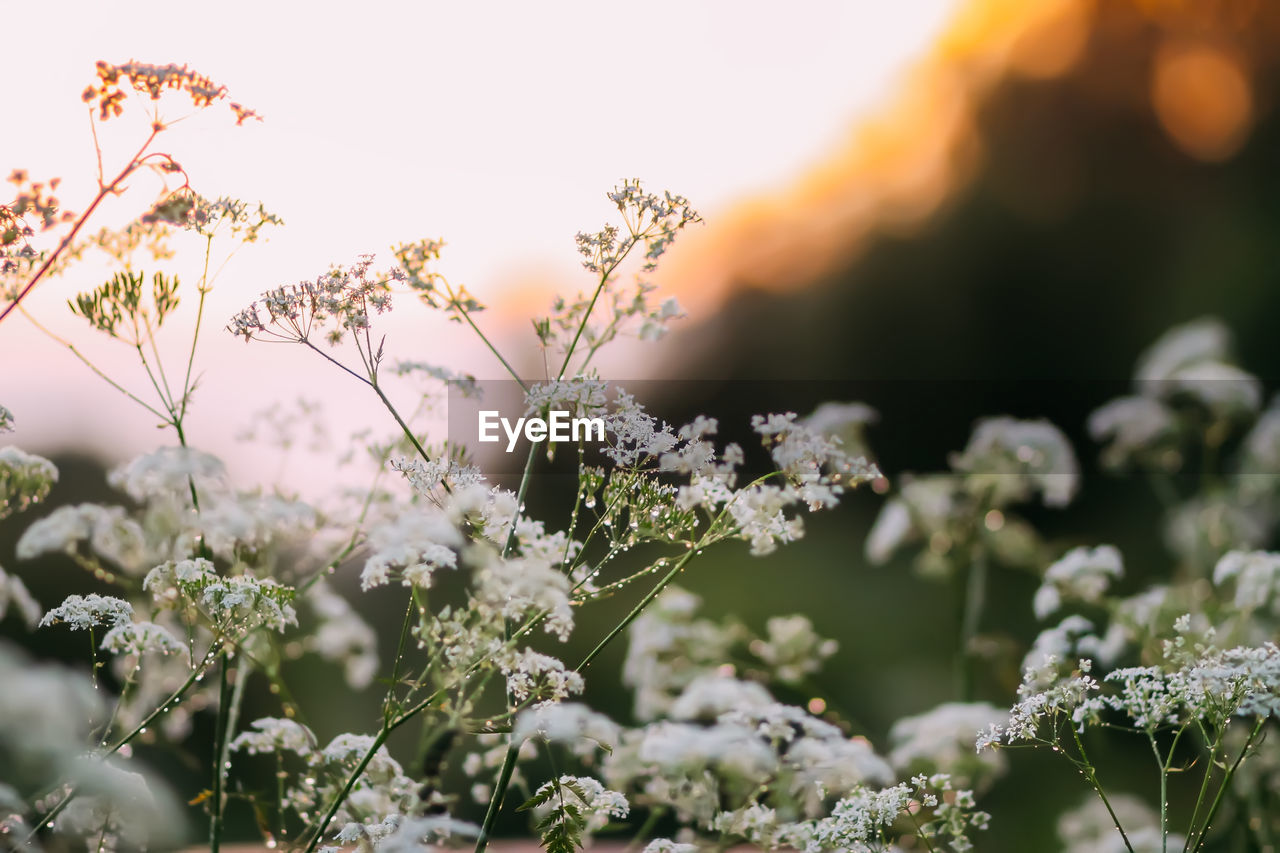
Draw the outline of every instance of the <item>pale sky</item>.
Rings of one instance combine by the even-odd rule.
[[[430,235],[448,242],[439,270],[490,302],[524,281],[563,280],[566,293],[589,285],[574,256],[573,233],[598,229],[612,211],[602,195],[622,177],[640,177],[650,187],[688,195],[709,222],[741,202],[785,186],[846,141],[861,116],[892,96],[903,76],[942,29],[955,0],[778,2],[578,2],[338,3],[229,2],[201,5],[169,3],[5,2],[6,64],[13,73],[0,140],[0,172],[21,166],[39,177],[61,175],[63,203],[80,210],[93,192],[93,146],[80,96],[98,60],[185,63],[227,87],[232,98],[258,110],[267,121],[237,129],[222,107],[176,127],[161,137],[204,195],[261,199],[288,222],[267,243],[246,249],[226,268],[211,299],[201,364],[208,373],[193,412],[196,442],[221,453],[253,410],[303,393],[348,410],[342,394],[360,391],[294,350],[240,344],[220,329],[228,316],[265,289],[305,278],[396,242]],[[15,442],[33,451],[50,451],[80,441],[119,460],[156,443],[152,421],[17,316],[0,325],[0,401],[19,417]],[[90,343],[103,364],[136,381],[139,371],[115,342],[97,340],[65,309],[64,299],[101,281],[91,268],[79,276],[47,282],[28,304],[43,320]],[[451,363],[463,339],[415,312],[392,323],[398,356]],[[145,117],[135,106],[100,130],[108,156],[145,136]],[[156,190],[142,185],[103,220],[143,212]],[[468,345],[460,360],[482,376],[499,373]],[[370,408],[349,425],[380,416]]]

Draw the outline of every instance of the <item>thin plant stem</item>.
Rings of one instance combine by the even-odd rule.
[[[1073,724],[1070,728],[1076,747],[1080,754],[1081,769],[1090,784],[1098,795],[1121,836],[1127,850],[1131,853],[1135,853],[1134,848],[1117,816],[1098,779],[1095,768],[1089,759],[1082,740]]]
[[[72,243],[79,232],[105,198],[115,193],[117,189],[141,164],[146,150],[159,132],[154,128],[144,143],[109,185],[102,186],[88,207],[74,222],[71,229],[63,238],[57,247],[37,270],[23,288],[0,313],[0,323],[24,300],[42,278],[50,271],[57,260]]]
[[[209,835],[210,853],[218,853],[220,845],[223,826],[223,782],[225,773],[223,765],[226,733],[230,708],[230,686],[228,678],[228,657],[225,651],[219,654],[219,687],[218,706],[213,757],[214,764],[212,781],[211,814]]]
[[[1194,846],[1189,846],[1191,853],[1196,853],[1203,847],[1208,832],[1225,794],[1236,771],[1250,750],[1254,740],[1261,731],[1268,718],[1264,716],[1260,716],[1239,754],[1222,779],[1213,801],[1206,815],[1202,826],[1197,829]]]
[[[1165,758],[1161,755],[1153,733],[1148,732],[1148,739],[1159,770],[1160,778],[1160,821],[1161,847],[1162,853],[1167,853],[1168,847],[1168,817],[1167,813],[1168,793],[1167,787],[1168,781],[1168,767]],[[1170,759],[1173,751],[1171,747],[1170,754]]]

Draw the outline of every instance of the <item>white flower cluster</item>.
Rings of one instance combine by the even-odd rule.
[[[1094,440],[1109,442],[1103,453],[1103,463],[1120,470],[1136,463],[1158,471],[1175,472],[1183,463],[1185,438],[1202,433],[1195,414],[1188,419],[1187,405],[1206,413],[1213,419],[1228,422],[1254,417],[1262,405],[1262,383],[1233,363],[1231,334],[1217,318],[1203,318],[1168,331],[1140,357],[1134,376],[1135,394],[1115,399],[1092,414],[1087,425]],[[1259,421],[1256,433],[1245,444],[1266,453],[1266,434],[1272,428]],[[1276,470],[1253,467],[1253,471]]]
[[[1079,467],[1070,443],[1058,428],[1045,420],[1030,421],[1004,417],[979,420],[965,451],[952,457],[951,464],[953,469],[968,476],[971,490],[986,497],[989,504],[996,507],[1028,501],[1038,493],[1046,507],[1062,507],[1069,504],[1079,487]]]
[[[535,810],[535,815],[543,816],[555,809],[564,809],[571,805],[576,816],[583,820],[585,831],[589,833],[601,829],[613,818],[626,818],[630,812],[630,807],[624,794],[606,788],[595,778],[565,775],[545,783],[537,789],[534,795],[535,800],[547,795],[555,788],[561,798],[568,791],[574,803],[559,803],[556,797],[548,798],[546,802]]]
[[[91,594],[86,596],[74,595],[68,596],[61,605],[47,612],[40,621],[40,626],[45,626],[65,623],[73,630],[88,630],[101,625],[115,627],[128,622],[132,618],[133,608],[127,601],[114,597]]]
[[[1218,561],[1213,571],[1213,585],[1221,587],[1234,586],[1234,605],[1242,611],[1269,611],[1276,616],[1280,616],[1280,562],[1280,553],[1229,551]]]
[[[1123,577],[1123,562],[1119,552],[1114,546],[1104,545],[1095,548],[1079,547],[1072,550],[1047,568],[1042,582],[1033,599],[1033,609],[1037,618],[1042,620],[1058,611],[1064,601],[1077,601],[1092,604],[1099,603],[1113,581]]]
[[[770,617],[766,622],[766,636],[750,642],[750,651],[767,665],[775,678],[782,683],[797,684],[820,669],[824,662],[838,650],[838,643],[834,640],[821,638],[814,630],[811,620],[802,615]]]
[[[605,715],[595,712],[585,705],[567,702],[541,704],[520,713],[513,728],[513,740],[522,742],[530,738],[534,738],[567,746],[580,758],[591,758],[598,749],[611,750],[618,742],[620,727]]]
[[[193,560],[171,561],[154,568],[144,577],[143,586],[160,606],[194,605],[204,612],[220,630],[242,632],[260,625],[281,632],[288,626],[297,626],[296,613],[292,605],[294,591],[269,578],[259,579],[248,575],[220,576],[208,560],[198,558]]]
[[[53,463],[42,457],[27,453],[14,446],[0,448],[0,519],[22,511],[46,498],[58,478],[58,472]]]
[[[365,562],[361,575],[361,587],[366,590],[389,583],[392,569],[399,569],[403,586],[431,587],[433,573],[441,568],[454,568],[457,564],[456,548],[461,546],[462,538],[449,518],[441,512],[417,507],[410,507],[404,512],[371,530],[367,541],[372,552]]]
[[[340,341],[346,333],[364,330],[370,327],[370,315],[385,313],[391,306],[391,282],[407,282],[407,276],[403,269],[396,268],[381,272],[373,272],[374,255],[361,255],[355,264],[345,268],[337,267],[313,280],[280,287],[265,293],[256,301],[233,317],[227,328],[233,334],[244,339],[308,341],[313,331],[322,330],[332,319],[337,325],[326,334],[331,344]]]
[[[584,259],[584,266],[590,271],[600,273],[611,271],[627,254],[634,245],[641,242],[645,243],[645,270],[651,270],[682,228],[701,219],[684,197],[666,191],[661,196],[644,192],[640,181],[629,179],[607,195],[623,215],[627,232],[624,236],[616,226],[609,225],[596,234],[579,233],[576,237],[577,249]]]
[[[1038,496],[1046,507],[1061,508],[1071,500],[1079,486],[1079,467],[1069,441],[1057,428],[1045,421],[1028,421],[1000,417],[979,420],[964,451],[950,456],[953,473],[904,478],[896,494],[885,503],[865,542],[865,553],[872,563],[883,564],[907,544],[921,544],[914,561],[923,574],[945,577],[971,564],[977,550],[1007,565],[1039,567],[1043,546],[1034,528],[1010,512],[1011,505],[1028,502]]]
[[[1001,752],[987,751],[975,754],[973,747],[975,733],[1006,724],[1009,714],[986,702],[947,702],[919,715],[901,718],[891,728],[889,738],[892,748],[888,756],[889,763],[900,773],[946,773],[962,785],[983,790],[1007,771],[1007,763]]]
[[[290,783],[285,787],[283,804],[303,817],[334,800],[356,766],[374,747],[375,737],[348,733],[339,734],[321,749],[312,730],[294,720],[278,718],[265,718],[253,721],[250,731],[244,731],[231,741],[230,750],[252,755],[289,753],[302,759],[303,771],[290,775]],[[418,787],[384,746],[378,746],[335,816],[337,840],[379,839],[392,833],[402,816],[410,814],[418,804]]]
[[[226,470],[222,462],[212,455],[186,447],[166,447],[138,457],[112,471],[108,477],[109,483],[127,494],[136,501],[144,502],[152,498],[186,498],[193,488],[198,494],[226,489]]]
[[[94,504],[61,506],[47,516],[34,522],[27,527],[16,546],[17,557],[28,560],[47,553],[76,553],[79,543],[85,543],[93,553],[112,562],[125,572],[132,574],[142,570],[149,556],[144,531],[137,522],[127,517],[125,510],[119,507],[104,507]]]
[[[380,665],[377,649],[377,637],[375,631],[355,610],[348,601],[336,592],[321,578],[312,585],[303,598],[320,622],[306,637],[307,648],[316,652],[322,659],[342,663],[347,684],[355,689],[362,689],[371,684]]]
[[[141,655],[145,653],[173,654],[185,651],[182,645],[167,628],[152,622],[131,622],[119,622],[105,634],[101,643],[101,649],[119,654]]]
[[[949,776],[939,774],[929,777],[920,775],[905,783],[886,788],[860,787],[841,799],[825,818],[787,823],[774,809],[756,804],[719,815],[715,827],[722,833],[742,838],[764,850],[792,849],[812,853],[829,850],[843,850],[861,853],[899,848],[882,846],[888,838],[916,836],[935,850],[929,839],[946,842],[946,849],[962,853],[973,849],[971,832],[988,828],[990,816],[976,809],[972,790],[954,789]],[[895,825],[905,815],[913,815],[916,828],[906,832],[895,831]],[[919,812],[932,811],[933,820],[926,822],[919,819]]]
[[[4,619],[12,607],[29,629],[35,628],[40,621],[43,612],[38,602],[33,598],[22,580],[15,575],[6,572],[0,567],[0,620]]]
[[[1078,807],[1063,814],[1057,822],[1057,834],[1065,846],[1064,853],[1163,853],[1167,850],[1185,850],[1186,839],[1180,833],[1169,833],[1167,839],[1161,836],[1158,813],[1140,799],[1132,795],[1122,793],[1110,795],[1108,799],[1111,811],[1098,797],[1091,797]],[[1116,830],[1116,821],[1125,828],[1128,842]]]

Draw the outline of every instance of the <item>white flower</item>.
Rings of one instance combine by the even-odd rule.
[[[8,574],[0,567],[0,620],[4,619],[12,605],[29,629],[35,628],[40,621],[42,613],[41,607],[30,594],[23,582],[16,575]]]
[[[142,571],[147,554],[145,535],[141,527],[126,516],[124,509],[119,507],[108,508],[92,504],[59,507],[47,516],[32,523],[19,539],[16,550],[19,559],[31,559],[46,553],[62,552],[73,553],[78,543],[86,542],[94,553],[115,563],[129,572]]]
[[[532,558],[504,560],[493,554],[476,573],[475,586],[476,602],[507,619],[516,620],[544,613],[543,629],[563,641],[567,640],[575,622],[569,600],[569,579],[545,561]]]
[[[1233,581],[1235,588],[1234,603],[1241,610],[1258,610],[1271,605],[1274,610],[1280,605],[1275,593],[1280,585],[1280,553],[1260,552],[1230,551],[1219,560],[1214,568],[1213,579],[1215,586],[1222,587]]]
[[[1168,330],[1139,357],[1135,371],[1135,379],[1138,383],[1159,382],[1166,380],[1184,368],[1208,361],[1220,361],[1228,358],[1231,345],[1231,334],[1225,325],[1217,318],[1205,317]]]
[[[522,702],[532,697],[536,697],[542,700],[557,701],[582,691],[584,684],[582,676],[576,672],[566,670],[564,663],[558,659],[525,648],[522,652],[505,656],[499,663],[500,669],[507,678],[508,688],[516,702]]]
[[[113,627],[103,638],[100,647],[104,650],[120,654],[130,654],[139,655],[149,652],[157,652],[163,654],[179,653],[184,651],[182,644],[165,628],[152,622],[124,622]]]
[[[1182,850],[1186,841],[1179,833],[1170,833],[1167,840],[1167,849],[1160,835],[1159,814],[1139,798],[1126,793],[1112,793],[1107,797],[1110,808],[1115,814],[1114,820],[1105,803],[1092,794],[1078,807],[1061,815],[1057,824],[1058,837],[1066,846],[1064,853],[1125,853],[1129,850],[1115,825],[1117,819],[1124,828],[1134,853],[1161,853],[1165,850]]]
[[[610,749],[618,742],[619,726],[607,717],[579,703],[557,703],[540,705],[520,713],[513,728],[512,739],[519,742],[534,736],[548,742],[566,744],[581,756],[589,755],[599,748]]]
[[[599,781],[593,778],[564,775],[545,783],[536,790],[535,797],[545,794],[555,788],[562,797],[567,793],[578,804],[566,803],[574,806],[586,823],[586,831],[592,832],[605,826],[611,818],[626,818],[631,810],[626,798],[622,793],[605,788]],[[560,807],[559,797],[554,795],[537,811],[541,816]]]
[[[774,699],[766,689],[758,684],[716,674],[709,674],[698,677],[689,684],[671,706],[668,714],[672,719],[683,720],[713,719],[729,711],[766,707],[774,704]]]
[[[801,614],[783,617],[772,617],[766,621],[766,637],[752,641],[750,651],[772,669],[773,676],[783,683],[793,684],[818,671],[824,661],[832,656],[838,648],[836,641],[822,638],[815,632],[811,621]]]
[[[1173,412],[1158,400],[1141,396],[1128,396],[1112,400],[1089,415],[1087,426],[1090,436],[1097,442],[1109,441],[1103,456],[1104,463],[1110,467],[1122,467],[1137,454],[1151,450],[1172,436],[1176,425]]]
[[[371,683],[380,665],[377,653],[377,637],[373,629],[342,596],[337,593],[321,578],[306,592],[306,600],[320,620],[319,625],[306,637],[307,646],[325,660],[342,662],[347,683],[353,688],[362,689]]]
[[[124,491],[135,500],[142,501],[157,497],[177,498],[184,503],[190,503],[190,492],[193,487],[198,495],[210,491],[221,491],[225,486],[225,469],[221,461],[209,454],[189,448],[167,447],[139,457],[113,470],[107,478],[111,485]]]
[[[279,751],[288,751],[307,758],[315,752],[316,746],[315,736],[308,728],[293,720],[281,718],[262,718],[252,722],[251,726],[254,731],[244,731],[233,739],[230,745],[232,751],[244,751],[250,754],[261,754]]]
[[[976,734],[993,726],[1004,726],[1009,720],[1009,714],[988,703],[968,703],[950,702],[944,703],[925,713],[903,718],[894,724],[889,735],[893,747],[888,757],[893,767],[902,772],[943,772],[972,784],[980,776],[983,784],[1004,773],[1007,765],[1002,754],[993,751],[975,755],[974,746]]]
[[[361,586],[366,590],[389,582],[391,569],[401,569],[402,585],[429,588],[433,572],[440,568],[455,568],[457,563],[457,555],[453,549],[461,546],[461,537],[449,518],[439,512],[415,508],[400,514],[390,521],[374,527],[369,536],[369,543],[372,553],[367,559],[361,574]]]
[[[1123,577],[1123,565],[1120,553],[1114,546],[1104,545],[1095,548],[1081,547],[1073,549],[1055,562],[1046,570],[1042,584],[1035,594],[1033,608],[1037,618],[1043,620],[1060,608],[1063,598],[1094,604],[1098,603],[1109,587],[1112,580]]]
[[[695,844],[680,843],[674,842],[667,839],[654,839],[647,844],[642,853],[698,853],[698,848]]]
[[[985,493],[990,504],[997,507],[1028,500],[1038,493],[1047,507],[1063,507],[1072,499],[1079,486],[1079,469],[1071,444],[1057,427],[1045,420],[1018,420],[1007,416],[979,420],[963,453],[952,455],[951,464],[955,470],[969,475],[970,489],[979,494]]]
[[[58,479],[58,471],[52,462],[40,456],[29,454],[14,446],[0,448],[0,519],[21,511],[46,497]]]
[[[47,612],[40,621],[40,626],[44,626],[65,623],[73,630],[89,630],[98,625],[117,626],[127,622],[131,619],[133,608],[128,602],[118,598],[93,594],[85,596],[75,595],[68,596],[61,605]]]

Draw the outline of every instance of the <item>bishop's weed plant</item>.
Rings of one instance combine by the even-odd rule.
[[[626,180],[607,195],[617,221],[576,239],[590,285],[532,320],[545,374],[522,376],[484,328],[484,304],[438,271],[443,243],[415,240],[268,290],[228,320],[224,331],[271,355],[267,342],[303,347],[368,404],[370,482],[325,505],[234,484],[221,460],[187,441],[209,293],[234,250],[282,223],[260,205],[200,196],[173,155],[155,152],[174,95],[202,110],[227,100],[227,91],[187,67],[102,63],[84,98],[98,127],[149,102],[148,137],[115,178],[100,165],[96,200],[80,215],[63,212],[48,183],[14,172],[15,200],[0,208],[0,319],[46,327],[24,300],[91,252],[115,264],[108,280],[67,300],[88,334],[134,355],[133,374],[108,375],[78,341],[54,337],[92,372],[160,421],[166,444],[109,472],[118,503],[64,505],[23,525],[12,567],[0,571],[0,615],[37,632],[70,632],[85,651],[82,670],[35,662],[0,644],[0,844],[10,849],[166,849],[183,842],[181,799],[203,815],[211,851],[225,844],[228,811],[251,815],[266,846],[302,850],[410,850],[489,845],[500,815],[523,814],[547,851],[566,853],[620,832],[637,850],[686,853],[743,844],[776,851],[971,851],[992,819],[979,804],[1000,778],[1019,771],[1017,750],[1047,748],[1078,772],[1086,802],[1064,811],[1057,832],[1071,852],[1275,849],[1280,765],[1272,730],[1280,702],[1280,555],[1266,551],[1279,519],[1280,407],[1264,408],[1260,383],[1233,363],[1226,329],[1210,320],[1172,331],[1142,358],[1132,394],[1103,407],[1088,423],[1108,466],[1147,475],[1167,511],[1168,583],[1122,594],[1124,555],[1106,543],[1061,550],[1018,515],[1020,505],[1069,506],[1080,485],[1075,449],[1052,423],[997,417],[981,421],[946,473],[897,477],[864,547],[871,563],[910,548],[923,575],[954,582],[959,616],[953,700],[897,721],[879,747],[833,714],[778,701],[820,669],[836,648],[804,615],[774,616],[761,629],[702,615],[702,600],[676,583],[708,550],[736,541],[761,556],[804,536],[803,516],[835,507],[852,488],[889,483],[865,454],[866,405],[833,402],[808,415],[761,412],[750,425],[770,465],[751,472],[743,446],[721,440],[713,412],[672,426],[595,371],[596,353],[626,336],[657,342],[681,310],[644,277],[698,215],[686,199]],[[562,449],[576,465],[572,499],[562,513],[536,518],[525,502],[555,445],[530,442],[514,489],[489,481],[469,447],[425,430],[423,415],[441,393],[479,394],[481,384],[379,328],[391,309],[465,325],[522,392],[525,418],[563,413],[602,424],[603,440],[573,439]],[[989,584],[1011,568],[1041,578],[1029,610],[1047,625],[1028,650],[1017,697],[976,696]],[[358,732],[321,731],[289,690],[287,668],[304,655],[340,666],[346,690],[379,692],[379,709]],[[53,462],[11,446],[0,449],[0,518],[31,512],[58,486]],[[190,744],[198,728],[213,732],[201,790],[172,792],[133,750],[138,744]],[[621,677],[635,699],[627,725],[580,701],[593,662],[613,644],[627,647]],[[97,584],[47,609],[20,580],[24,562],[64,554]],[[1151,785],[1141,792],[1114,790],[1092,757],[1110,737],[1134,738],[1149,750]],[[164,190],[123,229],[87,230],[96,207],[145,169],[159,173]],[[396,643],[390,649],[330,579],[341,572],[398,600]],[[204,270],[193,286],[165,269],[175,242],[195,236]],[[586,611],[611,615],[580,658],[562,653]],[[248,720],[248,692],[265,685],[274,713]],[[165,361],[160,334],[190,336],[182,362]],[[405,406],[404,378],[417,377],[429,387]],[[0,407],[0,432],[23,416]],[[232,103],[237,123],[255,113]]]

